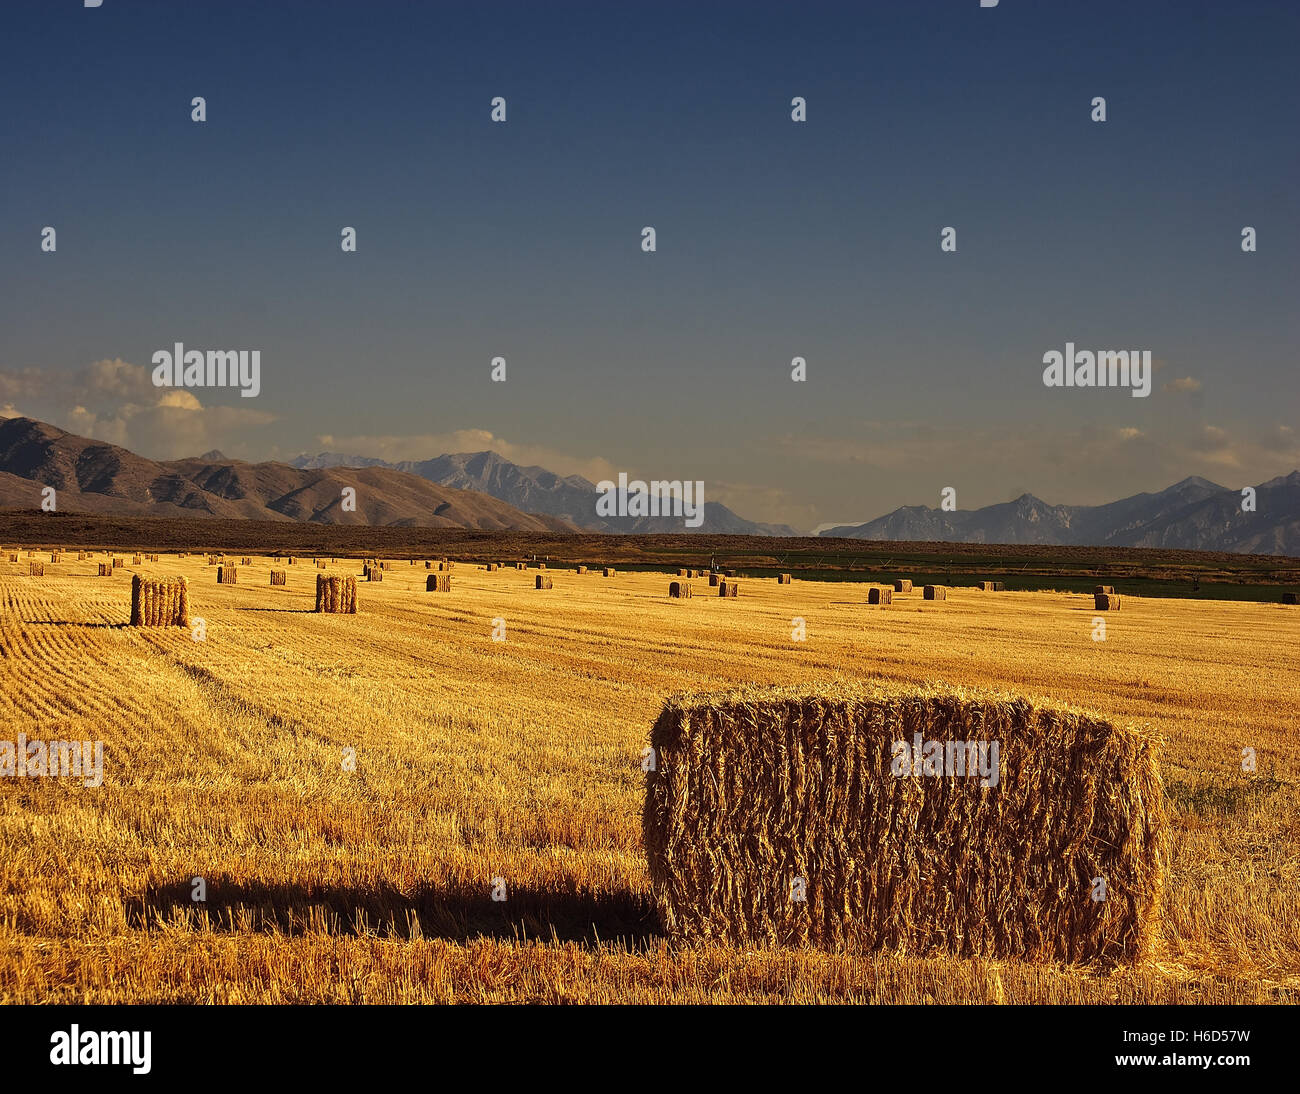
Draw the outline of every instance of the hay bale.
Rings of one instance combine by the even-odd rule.
[[[102,563],[98,563],[98,576],[112,576],[113,570],[112,566],[108,563],[100,562]]]
[[[1121,604],[1121,596],[1113,594],[1094,594],[1094,600],[1095,610],[1102,611],[1116,611],[1120,610]]]
[[[1094,588],[1094,595],[1110,595],[1115,593],[1115,587],[1108,585],[1096,585]]]
[[[517,571],[521,571],[526,570],[527,566],[526,563],[518,562],[514,565]]]
[[[913,592],[913,583],[911,579],[898,579],[893,582],[893,592]]]
[[[669,587],[669,594],[670,598],[692,598],[692,587],[688,582],[682,581],[671,581]]]
[[[295,556],[288,556],[287,561],[287,565],[294,565],[296,561]]]
[[[995,591],[995,583],[991,581],[981,581],[976,584],[976,588],[982,591]]]
[[[586,565],[579,565],[576,569],[576,573],[580,575],[585,574],[589,571]]]
[[[130,625],[142,627],[162,627],[177,626],[188,628],[190,623],[187,580],[184,576],[161,579],[147,579],[136,573],[132,578],[132,589]]]
[[[315,612],[330,614],[357,614],[357,603],[356,580],[353,575],[333,575],[317,574]]]
[[[947,587],[936,585],[927,585],[924,587],[923,598],[926,600],[934,600],[939,601],[946,600]]]
[[[138,566],[143,564],[143,557],[139,554],[134,554],[132,560],[132,566]]]
[[[726,569],[723,571],[723,575],[728,578],[735,577],[736,575],[736,569]]]
[[[44,568],[45,564],[43,562],[31,561],[29,563],[29,576],[44,576]]]
[[[1005,591],[1005,584],[1002,582],[993,582],[993,590],[998,592]]]
[[[82,561],[86,559],[87,556],[85,551],[78,551],[77,558],[78,561]]]
[[[442,574],[434,573],[429,575],[426,580],[426,591],[443,592],[449,592],[451,587],[450,584],[450,574]]]
[[[709,583],[710,587],[718,587],[723,579],[719,573],[714,572],[709,574]]]
[[[317,560],[316,565],[319,570],[326,570],[326,562],[323,560]]]
[[[281,569],[280,570],[272,569],[270,572],[270,586],[285,586],[287,583],[287,574],[285,570]]]
[[[1300,593],[1294,592],[1283,592],[1281,602],[1285,604],[1293,605],[1300,604]]]
[[[778,584],[788,585],[792,583],[792,575],[788,573],[780,573],[777,578]]]
[[[691,575],[691,571],[688,569],[678,568],[676,576],[680,578],[689,578]]]
[[[615,576],[617,571],[611,567],[605,567],[603,570],[603,576],[608,578],[609,577]]]
[[[112,567],[115,569],[121,568],[123,565],[123,559],[119,557],[112,558]]]
[[[739,585],[738,581],[730,580],[723,578],[718,585],[719,596],[726,598],[734,598],[738,597],[738,593]]]
[[[50,562],[54,564],[62,563],[62,551],[53,551],[50,556]]]
[[[243,556],[241,564],[245,566],[251,566],[252,562],[251,557]]]
[[[217,567],[217,584],[237,584],[237,567],[228,563],[223,563]]]
[[[540,574],[537,574],[535,578],[535,589],[551,589],[553,585],[552,577]]]
[[[1037,707],[1022,698],[940,690],[825,685],[680,696],[668,700],[650,734],[657,762],[648,773],[642,826],[652,888],[664,929],[676,941],[720,942],[737,946],[800,944],[907,953],[1072,962],[1132,960],[1152,952],[1169,860],[1169,825],[1154,738],[1146,729],[1123,728],[1086,713]],[[936,746],[930,769],[911,763],[917,743]],[[1096,877],[1106,881],[1106,900],[1092,900]]]
[[[20,559],[19,553],[15,552],[11,552],[9,555],[9,563],[18,563]]]
[[[868,593],[868,604],[892,604],[893,589],[885,588],[871,588]]]
[[[498,568],[497,564],[489,563],[486,567],[486,572],[496,572]]]

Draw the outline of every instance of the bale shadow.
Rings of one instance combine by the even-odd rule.
[[[132,625],[128,622],[110,623],[94,623],[82,621],[64,620],[23,620],[24,625],[35,626],[73,626],[88,629],[107,629],[112,630],[127,629]]]
[[[421,884],[406,892],[386,882],[355,886],[268,884],[235,880],[219,875],[206,877],[206,902],[194,902],[191,879],[153,887],[123,901],[129,926],[146,930],[183,921],[197,928],[205,911],[210,929],[228,932],[256,932],[298,935],[314,930],[349,935],[372,933],[404,939],[415,937],[438,938],[463,943],[478,938],[572,942],[590,946],[617,941],[634,950],[650,945],[662,934],[651,898],[628,891],[605,893],[574,889],[568,891],[505,884],[504,900],[494,900],[492,883]]]
[[[267,607],[238,607],[231,609],[237,612],[265,612],[299,614],[315,614],[314,609],[275,608]]]

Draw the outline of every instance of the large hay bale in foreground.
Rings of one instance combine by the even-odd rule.
[[[669,588],[669,594],[670,598],[692,598],[692,587],[688,582],[682,581],[671,581]]]
[[[450,584],[450,574],[442,574],[434,573],[427,576],[426,583],[426,591],[449,592],[451,587]]]
[[[45,564],[43,562],[31,561],[29,563],[29,576],[44,576],[44,568]]]
[[[1094,595],[1109,595],[1115,593],[1115,587],[1108,585],[1096,585],[1094,588]]]
[[[647,775],[642,835],[663,928],[673,939],[743,945],[804,944],[897,952],[1076,962],[1130,960],[1150,953],[1168,864],[1168,824],[1154,738],[1145,729],[1125,728],[1074,710],[1039,709],[1023,698],[928,689],[841,688],[830,685],[674,697],[667,702],[651,732],[655,761]]]
[[[913,583],[911,579],[901,579],[893,581],[893,592],[913,592]]]
[[[331,614],[357,614],[357,603],[356,580],[353,575],[333,575],[317,574],[315,612]]]
[[[718,585],[719,596],[726,598],[738,598],[739,582],[723,578]]]
[[[287,583],[287,574],[285,570],[281,569],[280,570],[272,569],[270,572],[270,586],[285,586]]]
[[[549,576],[537,574],[535,578],[535,589],[551,589],[553,586],[553,579]]]
[[[1121,597],[1116,594],[1094,594],[1094,600],[1095,610],[1102,611],[1118,611],[1121,607]]]
[[[217,567],[217,584],[237,584],[237,567],[228,563],[223,563]]]
[[[892,604],[893,589],[871,588],[868,593],[868,604]]]
[[[188,628],[190,623],[187,580],[184,576],[161,579],[147,579],[136,573],[132,578],[131,612],[130,625],[144,627],[161,627],[176,626]]]
[[[926,600],[946,600],[947,587],[936,585],[925,585],[922,597]]]

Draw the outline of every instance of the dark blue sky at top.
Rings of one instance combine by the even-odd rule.
[[[107,357],[141,364],[170,343],[263,350],[263,425],[195,423],[195,438],[256,458],[318,448],[321,435],[390,442],[480,428],[513,445],[651,475],[714,479],[756,518],[861,519],[903,502],[936,503],[939,486],[958,479],[964,508],[1028,488],[1058,501],[1099,500],[1194,472],[1253,482],[1291,468],[1284,432],[1297,406],[1297,158],[1300,4],[1277,3],[1004,1],[994,10],[970,0],[840,4],[128,2],[5,2],[0,21],[0,370],[65,374]],[[1150,347],[1163,365],[1152,398],[1043,388],[1041,354],[1070,340],[1098,348]],[[1135,429],[1151,447],[1079,459],[1108,427]],[[1232,436],[1219,466],[1194,463],[1206,426]],[[1036,431],[1024,449],[989,458],[989,437]],[[31,385],[10,400],[18,410],[58,414]],[[159,456],[178,439],[143,435],[138,418],[131,446]],[[199,393],[205,405],[247,409],[233,393]],[[809,359],[810,383],[789,383],[791,356]],[[506,385],[486,381],[495,354],[511,362]],[[1260,230],[1259,254],[1240,253],[1241,226]],[[358,254],[339,252],[341,226],[358,228]],[[958,254],[940,254],[939,229],[957,227]],[[657,227],[658,253],[640,253],[640,227]],[[39,252],[43,225],[58,227],[58,253]],[[488,121],[493,95],[509,101],[506,125]],[[792,96],[807,97],[809,122],[790,122]],[[1107,97],[1109,121],[1089,121],[1092,96]],[[208,122],[190,122],[192,96],[207,97]],[[891,468],[872,455],[881,447],[911,455]],[[1194,377],[1192,394],[1164,393],[1162,383]]]

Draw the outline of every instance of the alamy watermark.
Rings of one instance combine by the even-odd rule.
[[[679,480],[659,481],[630,480],[626,472],[620,472],[617,483],[611,480],[603,480],[596,485],[600,495],[596,503],[596,514],[602,517],[625,517],[670,516],[683,518],[685,527],[698,529],[704,521],[704,484],[702,480]]]
[[[25,734],[19,733],[16,741],[0,740],[0,777],[82,777],[84,786],[94,788],[103,784],[103,741],[28,740]]]
[[[914,734],[911,745],[903,738],[892,743],[892,773],[895,777],[914,776],[942,777],[947,776],[979,776],[983,787],[996,787],[999,782],[999,741],[953,741],[925,740],[920,732]]]
[[[1150,350],[1100,350],[1096,352],[1076,349],[1074,342],[1066,342],[1065,351],[1049,350],[1043,357],[1043,382],[1046,387],[1132,387],[1132,397],[1146,397],[1150,395],[1152,383],[1152,362]]]
[[[152,356],[152,383],[158,387],[203,388],[238,387],[242,397],[256,397],[260,392],[260,350],[185,350],[182,343],[175,343],[173,350],[158,350]]]

